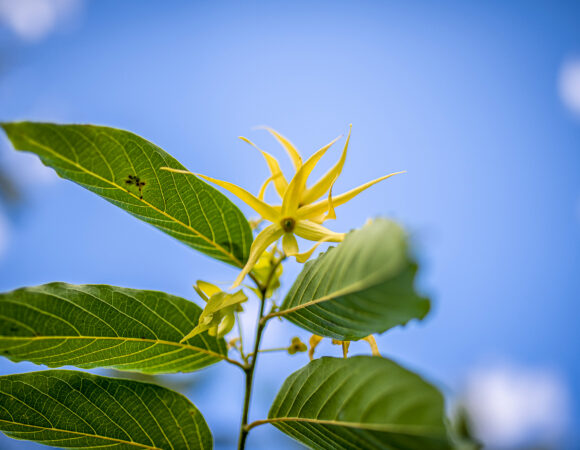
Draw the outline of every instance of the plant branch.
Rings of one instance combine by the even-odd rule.
[[[253,377],[259,351],[260,344],[262,336],[266,323],[262,322],[268,289],[271,282],[278,267],[284,259],[282,256],[272,267],[266,283],[262,286],[253,276],[252,278],[256,283],[260,292],[260,307],[259,311],[253,352],[249,364],[244,367],[245,375],[245,391],[242,418],[238,443],[238,450],[244,450],[249,429],[247,429],[249,410],[253,384]]]
[[[238,367],[242,369],[242,370],[246,370],[246,366],[238,361],[235,360],[228,357],[225,357],[224,360],[225,361]]]
[[[263,420],[258,420],[253,422],[249,424],[245,427],[248,432],[253,428],[261,425],[271,423],[272,420],[270,419],[265,419]]]

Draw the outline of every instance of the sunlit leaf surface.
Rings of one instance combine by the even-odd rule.
[[[45,165],[52,167],[61,177],[71,180],[195,249],[215,258],[237,266],[243,266],[248,257],[252,234],[247,221],[239,209],[220,192],[194,176],[159,170],[166,165],[180,170],[185,168],[166,152],[150,142],[130,132],[111,128],[89,125],[59,125],[46,123],[21,122],[1,124],[16,149],[36,153]]]
[[[161,292],[138,290],[102,285],[73,285],[62,283],[52,283],[45,285],[20,289],[0,295],[0,354],[14,361],[28,361],[53,367],[71,365],[83,368],[107,367],[121,370],[148,373],[169,373],[194,371],[224,359],[226,355],[225,341],[202,333],[182,343],[179,342],[195,326],[202,311],[200,307],[184,299]]]
[[[283,384],[270,410],[267,422],[311,448],[332,450],[379,449],[451,449],[445,423],[443,397],[437,390],[414,373],[410,372],[391,361],[380,357],[357,356],[348,359],[324,358],[314,361],[291,375]]]
[[[58,370],[49,370],[41,372],[4,376],[0,376],[0,430],[12,438],[29,440],[60,448],[97,448],[116,449],[131,448],[175,450],[180,449],[212,449],[212,435],[203,417],[193,404],[180,394],[159,386],[135,381],[103,377],[81,372]]]
[[[391,221],[380,219],[348,234],[341,244],[307,263],[290,290],[277,314],[316,334],[342,340],[356,340],[374,333],[381,333],[395,326],[405,324],[413,318],[422,319],[428,312],[430,307],[429,300],[417,294],[414,288],[414,280],[417,266],[409,257],[406,237],[402,229]]]

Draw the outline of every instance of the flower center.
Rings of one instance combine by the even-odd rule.
[[[295,224],[295,220],[292,218],[284,218],[283,220],[282,218],[281,225],[282,227],[285,232],[291,232],[294,230]]]

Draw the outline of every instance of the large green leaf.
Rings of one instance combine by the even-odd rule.
[[[342,340],[356,340],[375,333],[381,333],[395,326],[405,324],[412,318],[422,319],[430,309],[429,300],[420,296],[414,291],[414,280],[417,266],[409,257],[405,233],[399,226],[388,220],[378,219],[347,235],[344,242],[321,255],[317,259],[307,263],[286,297],[277,315],[285,317],[292,322],[316,334]]]
[[[202,415],[192,403],[180,394],[159,386],[135,381],[103,377],[81,372],[58,370],[50,370],[39,372],[4,376],[0,377],[0,430],[12,438],[29,440],[61,448],[73,448],[86,447],[97,448],[193,449],[211,449],[213,439],[210,431]]]
[[[183,343],[179,341],[195,327],[202,310],[192,302],[162,292],[138,290],[102,285],[71,285],[63,283],[52,283],[40,286],[20,289],[0,295],[0,354],[14,361],[28,361],[53,367],[72,365],[82,368],[109,367],[120,370],[150,373],[169,373],[193,371],[217,362],[226,357],[225,341],[202,333]]]
[[[1,124],[15,148],[36,153],[45,165],[54,168],[59,175],[75,182],[186,244],[210,256],[237,266],[243,266],[249,254],[252,236],[249,224],[239,209],[220,192],[194,176],[159,170],[164,166],[180,169],[185,168],[170,155],[150,142],[130,132],[111,128],[88,125],[60,125],[45,123],[20,122]],[[139,187],[131,177],[138,177]]]
[[[357,356],[348,359],[324,358],[316,360],[294,373],[285,381],[270,410],[267,422],[311,448],[336,450],[341,449],[446,449],[451,447],[445,424],[443,397],[434,387],[415,374],[382,357]]]

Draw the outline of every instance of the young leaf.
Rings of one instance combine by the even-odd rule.
[[[137,371],[145,373],[169,373],[194,371],[224,359],[227,353],[225,341],[202,333],[182,343],[183,337],[196,325],[202,309],[192,302],[162,292],[138,290],[102,285],[73,285],[62,283],[52,283],[39,286],[20,289],[0,295],[0,354],[16,362],[24,360],[53,367],[69,365],[85,368],[107,367],[127,371]]]
[[[180,394],[159,386],[135,381],[103,377],[81,372],[58,370],[49,370],[40,372],[4,376],[0,376],[0,430],[12,438],[29,440],[60,448],[89,447],[93,448],[190,449],[211,449],[213,441],[211,433],[202,415],[192,403]]]
[[[317,259],[307,263],[287,295],[277,315],[283,317],[315,334],[341,340],[357,340],[375,333],[381,333],[395,326],[405,324],[412,318],[423,319],[429,310],[429,300],[418,295],[414,289],[414,279],[417,268],[416,264],[409,258],[406,237],[402,229],[390,220],[378,219],[347,235],[343,243],[321,255]]]
[[[417,375],[382,357],[357,356],[346,359],[341,359],[325,357],[314,361],[291,375],[284,383],[273,403],[266,421],[309,447],[316,449],[392,449],[396,448],[413,449],[447,449],[451,447],[445,424],[443,396],[436,389]]]
[[[84,187],[193,248],[222,261],[241,267],[247,260],[252,239],[252,234],[247,221],[241,212],[229,199],[212,187],[193,176],[159,170],[164,166],[180,169],[185,169],[172,156],[148,141],[130,132],[106,127],[87,125],[59,125],[47,123],[20,122],[1,124],[15,148],[36,153],[45,165],[54,168],[59,175]]]

